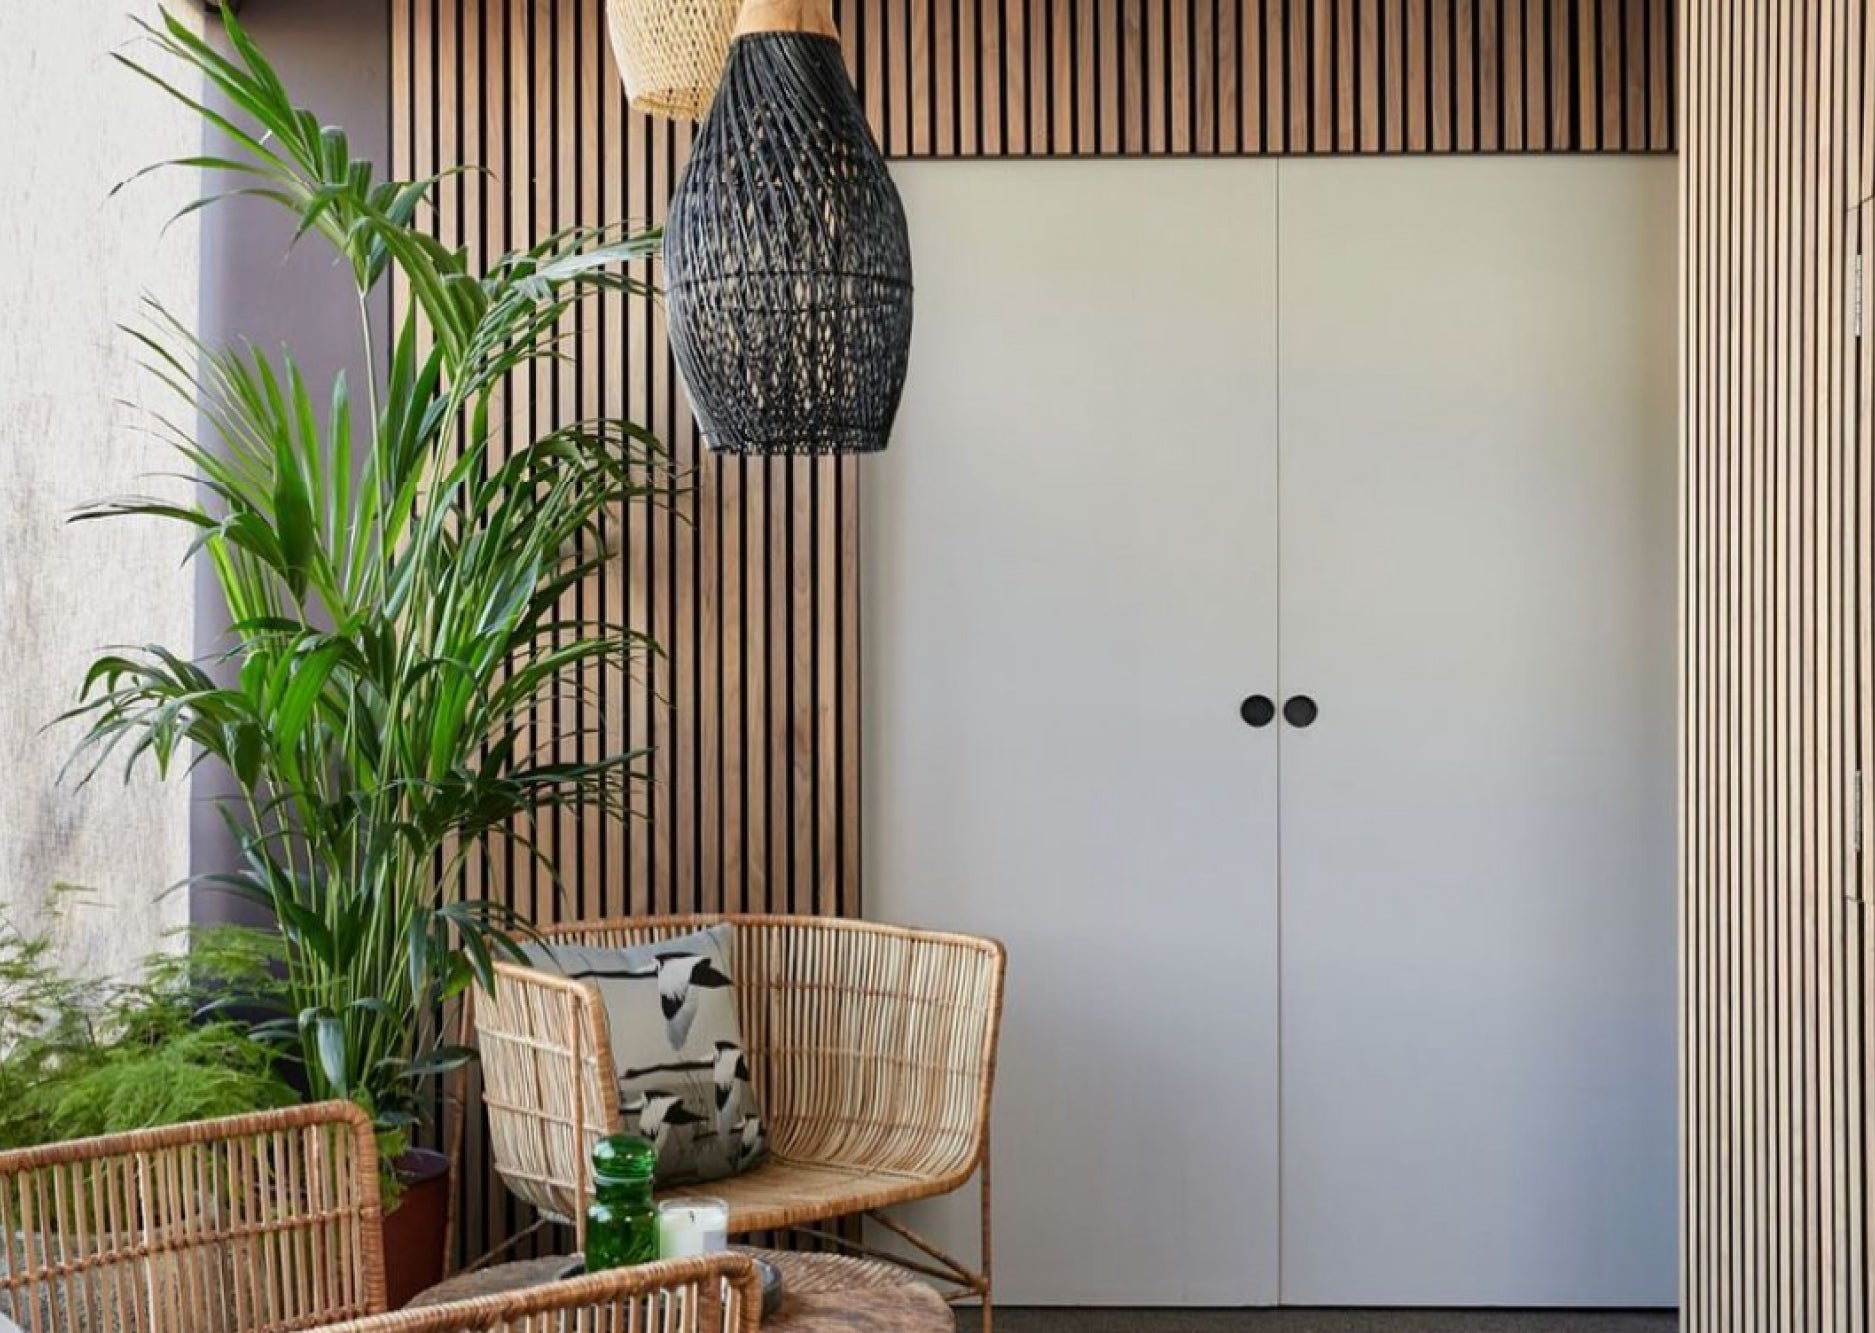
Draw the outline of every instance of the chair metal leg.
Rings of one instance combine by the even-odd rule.
[[[986,1128],[984,1153],[979,1168],[979,1181],[981,1216],[980,1280],[981,1284],[981,1333],[991,1333],[993,1317],[993,1244],[991,1167],[988,1146],[988,1133]]]
[[[876,1210],[863,1215],[909,1246],[917,1258],[901,1250],[883,1249],[824,1228],[798,1224],[787,1229],[794,1234],[825,1242],[839,1251],[861,1257],[881,1260],[940,1284],[951,1304],[975,1298],[982,1303],[984,1329],[988,1329],[992,1318],[991,1299],[991,1195],[987,1169],[980,1178],[982,1258],[979,1269],[974,1269],[901,1221]]]
[[[863,1230],[856,1236],[807,1224],[796,1224],[785,1229],[791,1233],[822,1242],[843,1253],[885,1261],[937,1283],[952,1305],[973,1298],[980,1300],[982,1333],[991,1333],[993,1317],[993,1194],[987,1135],[985,1149],[978,1166],[980,1217],[980,1257],[976,1270],[902,1222],[877,1209],[858,1215],[877,1224],[911,1249],[910,1255],[900,1248],[880,1248],[866,1243]]]

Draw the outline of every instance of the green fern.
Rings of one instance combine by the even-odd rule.
[[[143,963],[138,980],[123,982],[71,974],[59,966],[49,931],[27,933],[0,916],[0,1150],[288,1106],[299,1099],[277,1069],[275,1052],[250,1037],[245,1023],[213,1019],[212,1013],[229,1004],[269,1010],[277,986],[271,966],[281,950],[277,940],[259,932],[225,927],[194,934],[186,951],[154,955]]]
[[[51,1140],[63,1140],[241,1114],[291,1105],[297,1098],[274,1071],[270,1053],[247,1037],[244,1028],[228,1022],[196,1028],[152,1047],[125,1046],[111,1049],[100,1064],[37,1089],[29,1098]]]

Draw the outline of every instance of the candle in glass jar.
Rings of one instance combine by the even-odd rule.
[[[661,1258],[689,1257],[717,1252],[727,1248],[728,1206],[722,1201],[714,1198],[690,1197],[662,1201],[659,1205],[659,1254]]]

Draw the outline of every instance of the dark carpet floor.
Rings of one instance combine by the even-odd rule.
[[[1675,1333],[1678,1317],[1672,1312],[1641,1312],[1369,1310],[1150,1310],[1050,1308],[1046,1309],[998,1308],[994,1322],[996,1333]],[[978,1333],[979,1321],[975,1310],[962,1310],[957,1321],[961,1333]]]

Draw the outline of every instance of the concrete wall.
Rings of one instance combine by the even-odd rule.
[[[348,284],[316,239],[289,253],[291,226],[267,204],[234,200],[162,231],[165,221],[195,196],[229,184],[180,171],[153,177],[112,198],[110,188],[147,164],[201,149],[200,119],[119,67],[109,55],[136,37],[128,13],[154,21],[156,0],[130,0],[103,13],[72,4],[15,6],[0,55],[0,168],[10,187],[0,214],[0,252],[9,257],[8,319],[0,329],[0,483],[8,505],[0,530],[0,612],[7,633],[0,715],[0,913],[22,922],[37,920],[52,885],[72,884],[61,928],[71,960],[112,970],[138,959],[190,916],[189,895],[161,890],[228,859],[227,841],[212,807],[218,775],[161,784],[146,775],[126,787],[114,772],[82,791],[58,780],[77,731],[43,728],[72,702],[86,665],[103,645],[147,642],[212,651],[225,620],[210,583],[180,566],[185,542],[158,523],[66,524],[67,514],[87,500],[162,486],[146,475],[174,466],[169,450],[136,428],[141,415],[160,400],[116,325],[136,319],[140,297],[150,294],[212,343],[237,338],[290,347],[316,381],[362,373],[358,317]],[[356,151],[382,162],[388,157],[388,27],[382,0],[325,0],[317,6],[256,0],[242,16],[299,97],[350,133]],[[192,21],[212,26],[191,3],[171,6]],[[197,917],[225,918],[222,906],[197,903]]]
[[[186,220],[163,234],[163,225],[198,189],[189,173],[163,174],[111,198],[111,187],[147,164],[197,150],[198,118],[109,59],[135,33],[126,13],[153,20],[155,0],[106,5],[10,4],[0,56],[0,169],[7,196],[0,208],[0,255],[7,257],[6,318],[0,327],[0,578],[0,620],[6,632],[0,670],[0,911],[16,921],[32,920],[54,883],[83,885],[66,912],[67,955],[73,962],[113,969],[142,956],[187,912],[183,897],[158,895],[189,871],[189,824],[187,783],[159,784],[147,775],[125,786],[113,771],[82,791],[58,779],[78,731],[43,728],[71,702],[92,655],[108,644],[159,642],[187,649],[193,628],[193,583],[178,567],[185,541],[161,524],[129,522],[67,526],[66,517],[87,500],[162,486],[144,475],[171,466],[169,450],[136,428],[145,411],[165,397],[136,367],[132,344],[115,326],[134,319],[146,293],[187,322],[198,314],[199,229]]]

